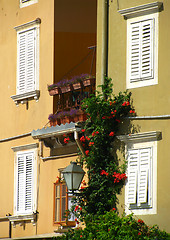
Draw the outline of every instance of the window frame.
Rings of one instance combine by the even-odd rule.
[[[11,97],[17,106],[20,103],[24,103],[31,99],[36,99],[34,100],[38,101],[40,95],[39,86],[39,31],[41,20],[42,19],[37,18],[37,19],[14,28],[17,32],[17,67],[16,86],[16,95],[11,96]],[[21,57],[19,50],[20,48],[19,43],[19,39],[21,35],[27,32],[28,33],[29,31],[33,31],[34,35],[34,39],[33,42],[34,48],[33,67],[33,72],[34,72],[32,81],[33,83],[33,89],[27,91],[27,89],[23,90],[25,91],[21,91],[17,90],[20,88],[20,80],[19,65]],[[24,72],[27,67],[26,63],[25,65]],[[27,54],[27,52],[25,52],[24,55],[25,57]],[[27,79],[23,80],[26,82]]]
[[[31,214],[37,210],[37,150],[35,149],[28,149],[24,151],[23,150],[19,151],[16,152],[15,157],[15,161],[14,178],[14,216],[25,216]],[[18,156],[21,155],[28,156],[28,154],[32,154],[33,155],[32,164],[32,187],[32,207],[30,210],[26,211],[18,211],[17,208],[18,202],[17,198],[18,194]],[[25,175],[24,177],[26,177]],[[25,165],[24,166],[25,168]],[[26,172],[25,173],[26,175]],[[25,203],[26,205],[26,202]]]
[[[69,206],[69,200],[68,202],[69,196],[71,199],[71,195],[70,197],[67,191],[68,191],[65,181],[64,183],[64,181],[60,182],[56,181],[58,182],[55,182],[53,188],[54,186],[54,198],[53,203],[54,201],[53,208],[53,221],[54,225],[59,224],[57,225],[68,226],[75,226],[76,224],[76,222],[74,221],[70,221],[68,218],[68,221],[65,217],[65,220],[62,220],[62,196],[63,198],[62,193],[62,187],[63,185],[66,186],[66,194],[65,199],[66,197],[65,206],[65,211],[67,211],[69,207],[68,204]],[[60,203],[59,210],[60,211],[59,214],[59,218],[60,218],[58,222],[56,219],[58,214],[55,212],[57,211],[56,208],[56,198],[58,198],[56,195],[56,187],[59,186],[60,190],[59,199]]]
[[[127,20],[127,57],[126,77],[126,85],[127,89],[137,88],[140,87],[149,86],[153,85],[158,84],[158,15],[159,17],[158,13],[154,13],[146,15],[132,18],[128,19]],[[153,57],[151,60],[151,64],[153,68],[154,69],[150,69],[150,71],[153,71],[150,77],[142,78],[142,77],[138,79],[136,77],[136,82],[135,79],[131,80],[131,25],[135,23],[139,23],[140,24],[145,21],[147,21],[148,20],[152,20],[153,22],[153,30],[152,34],[153,36],[151,48],[152,50],[151,57]],[[142,35],[140,35],[140,40],[142,37]],[[140,63],[140,69],[141,67],[141,61]],[[141,48],[140,51],[141,53]]]
[[[133,212],[136,215],[141,215],[156,214],[157,212],[157,141],[161,139],[161,133],[160,131],[157,131],[153,132],[139,133],[127,135],[124,135],[120,136],[117,138],[125,143],[125,156],[128,163],[128,151],[133,150],[149,148],[153,149],[152,150],[152,157],[150,165],[151,176],[150,181],[150,199],[148,198],[150,200],[149,205],[145,204],[140,204],[142,205],[137,206],[137,204],[131,205],[128,202],[128,177],[125,186],[125,211],[128,215],[129,214]],[[128,176],[128,165],[127,167],[127,178]]]

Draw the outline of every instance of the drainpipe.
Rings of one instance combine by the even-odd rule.
[[[97,22],[101,24],[98,24],[97,26],[97,69],[96,76],[98,83],[96,84],[103,84],[104,82],[104,77],[107,76],[108,76],[108,42],[109,18],[109,0],[98,0],[98,8],[97,13],[98,11],[97,17]],[[98,44],[99,42],[102,44]]]
[[[80,150],[84,157],[85,155],[85,154],[83,146],[81,145],[81,141],[79,140],[78,133],[77,131],[74,131],[74,138]]]

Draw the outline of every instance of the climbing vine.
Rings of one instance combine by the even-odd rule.
[[[117,194],[119,194],[124,184],[127,177],[125,171],[126,163],[121,164],[117,159],[114,150],[113,145],[120,127],[124,118],[135,113],[131,104],[130,93],[126,92],[121,92],[117,95],[112,93],[112,84],[110,78],[106,78],[104,85],[100,86],[102,91],[97,93],[89,98],[85,99],[83,103],[83,108],[87,115],[87,119],[81,131],[80,140],[84,149],[85,156],[81,156],[81,164],[87,169],[88,181],[87,183],[82,183],[80,192],[76,194],[75,203],[73,210],[78,219],[86,221],[91,215],[99,215],[116,207],[117,199]]]

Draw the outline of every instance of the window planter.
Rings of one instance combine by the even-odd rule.
[[[73,88],[74,90],[78,90],[82,88],[83,88],[83,83],[81,82],[83,81],[79,82],[73,84]]]
[[[95,78],[86,78],[88,79],[84,79],[83,82],[84,87],[91,86],[91,85],[95,85]]]
[[[61,94],[61,88],[60,87],[56,87],[54,88],[47,91],[49,91],[49,95],[52,96],[57,94]]]
[[[61,91],[62,93],[66,93],[72,91],[73,91],[73,88],[72,84],[68,84],[70,85],[63,86],[61,87]]]

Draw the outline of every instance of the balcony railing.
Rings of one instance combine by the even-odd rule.
[[[67,80],[66,82],[62,82],[48,86],[48,89],[50,96],[54,96],[54,114],[50,114],[49,117],[49,121],[51,126],[53,126],[67,123],[72,122],[84,121],[86,120],[86,116],[84,112],[81,107],[82,102],[84,98],[88,98],[95,90],[95,77],[83,75],[80,76],[76,78],[77,79],[73,81]]]

